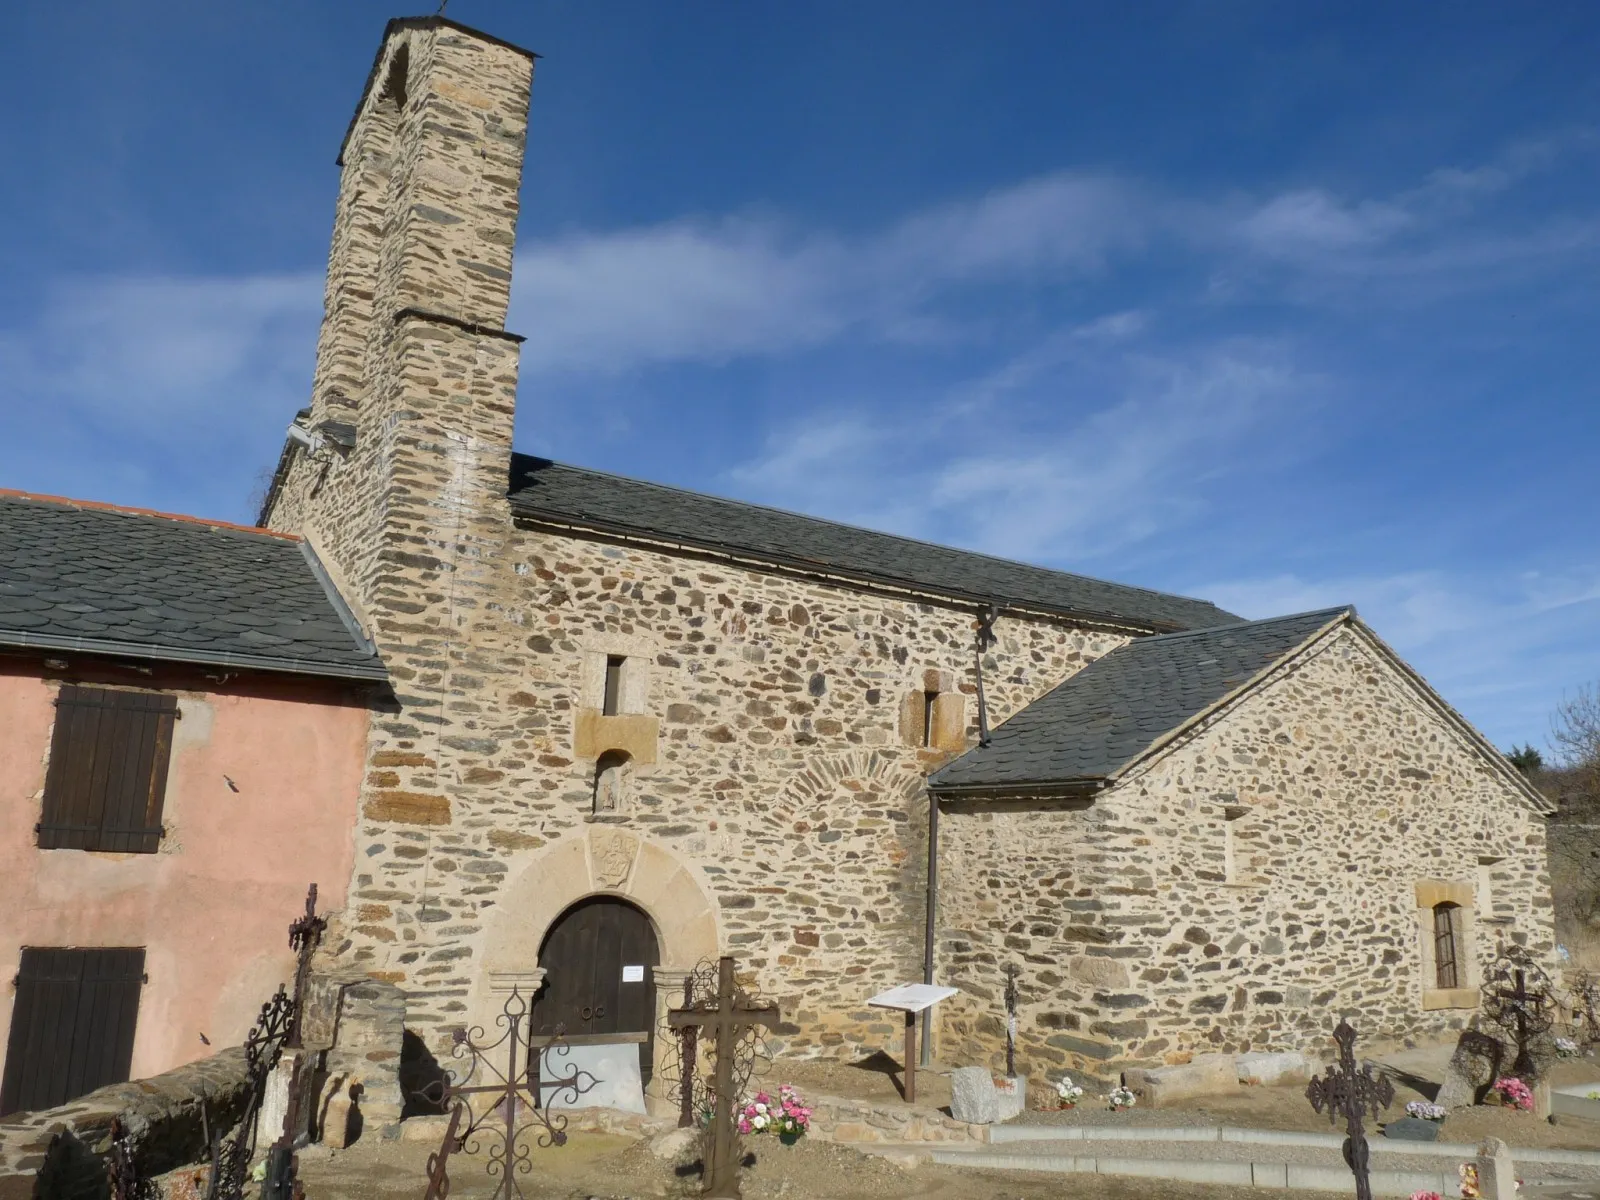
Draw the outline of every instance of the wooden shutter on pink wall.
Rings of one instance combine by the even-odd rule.
[[[61,687],[45,787],[42,819],[37,828],[41,849],[71,848],[115,852],[155,853],[162,835],[162,811],[177,703],[170,694],[119,690],[67,684]]]

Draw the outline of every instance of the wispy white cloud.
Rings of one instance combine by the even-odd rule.
[[[1261,440],[1289,414],[1304,415],[1319,402],[1322,382],[1295,368],[1278,347],[1241,340],[1172,358],[1126,341],[1143,321],[1134,314],[1118,314],[1055,335],[979,379],[953,386],[943,403],[919,410],[913,422],[896,413],[818,412],[772,431],[761,455],[727,473],[743,492],[788,507],[825,505],[834,517],[1021,558],[1079,563],[1111,554],[1153,534],[1191,523],[1206,509],[1206,497],[1241,459],[1260,455]],[[1088,391],[1069,406],[1051,398]]]
[[[614,372],[662,362],[722,362],[741,356],[790,352],[854,333],[891,341],[963,336],[959,326],[936,316],[934,302],[963,287],[1001,281],[1021,282],[1079,276],[1102,269],[1110,255],[1135,249],[1150,232],[1139,188],[1114,178],[1061,173],[996,190],[975,200],[937,205],[870,235],[848,239],[828,232],[798,233],[776,219],[743,217],[714,221],[681,221],[610,233],[582,233],[528,246],[517,255],[511,324],[526,332],[525,370]]]
[[[307,272],[239,278],[122,278],[65,280],[48,290],[29,325],[0,330],[0,393],[18,404],[46,402],[73,410],[110,427],[177,420],[228,427],[271,410],[287,419],[308,393],[316,328],[320,318],[322,283],[317,273]]]

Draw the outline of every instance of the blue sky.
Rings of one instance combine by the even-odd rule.
[[[1600,672],[1599,356],[1600,9],[1592,4],[1044,3],[611,3],[604,0],[452,0],[449,15],[539,51],[511,328],[525,334],[518,449],[1211,599],[1252,617],[1348,601],[1496,743],[1545,742],[1551,707]],[[0,141],[8,186],[0,190],[0,485],[242,520],[308,388],[336,179],[333,159],[390,8],[367,0],[63,0],[10,13]]]

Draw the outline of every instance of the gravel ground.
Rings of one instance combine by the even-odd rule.
[[[791,1148],[756,1142],[754,1161],[743,1174],[742,1187],[746,1200],[1057,1200],[1065,1194],[1092,1195],[1103,1200],[1261,1200],[1259,1190],[1101,1176],[1093,1179],[927,1165],[907,1170],[881,1159],[828,1143],[804,1142]],[[698,1170],[660,1162],[644,1145],[605,1135],[574,1134],[568,1146],[534,1152],[534,1171],[518,1178],[527,1200],[643,1200],[647,1197],[687,1198],[698,1194]],[[432,1148],[421,1143],[371,1142],[334,1154],[303,1155],[300,1175],[309,1200],[412,1200],[421,1194],[427,1157]],[[474,1200],[489,1195],[495,1184],[481,1156],[453,1159],[451,1200]],[[1297,1200],[1332,1200],[1326,1193],[1296,1193]]]

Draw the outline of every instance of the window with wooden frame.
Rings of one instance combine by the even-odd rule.
[[[1460,932],[1459,906],[1449,902],[1433,905],[1433,924],[1435,987],[1439,989],[1455,989],[1460,987],[1461,971],[1459,967]]]
[[[163,832],[162,814],[177,702],[170,694],[121,690],[64,684],[55,702],[57,711],[44,792],[42,818],[37,827],[39,848],[141,853],[156,853]]]

